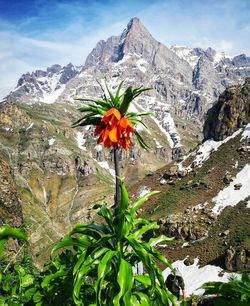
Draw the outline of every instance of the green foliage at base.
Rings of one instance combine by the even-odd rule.
[[[105,220],[105,224],[80,224],[75,226],[66,238],[59,243],[53,248],[52,253],[61,248],[68,247],[72,247],[75,252],[71,262],[73,269],[73,298],[76,305],[90,305],[84,296],[84,292],[90,292],[88,298],[91,299],[91,305],[125,305],[169,305],[172,301],[172,305],[176,305],[176,299],[166,288],[161,271],[156,262],[159,261],[172,268],[168,261],[163,257],[159,251],[152,246],[160,242],[173,240],[163,235],[145,242],[142,238],[147,232],[158,228],[157,223],[148,221],[140,218],[136,218],[136,211],[144,202],[148,197],[158,192],[152,192],[143,196],[135,202],[129,207],[128,202],[128,193],[122,181],[120,181],[120,186],[122,193],[121,201],[113,212],[107,208],[106,204],[99,205],[99,210],[98,214]],[[52,277],[53,280],[62,276],[67,277],[72,271],[65,267],[60,266]],[[133,269],[139,262],[143,263],[146,274],[140,275],[133,273]],[[45,285],[50,287],[50,277],[44,280]]]
[[[213,300],[215,306],[250,306],[250,277],[248,273],[243,273],[241,279],[234,277],[227,283],[219,282],[211,282],[205,283],[202,287],[205,291],[204,295],[217,295]]]
[[[0,306],[19,305],[84,305],[91,306],[112,305],[117,306],[142,305],[146,306],[153,305],[158,306],[177,305],[176,297],[167,290],[161,270],[157,263],[161,262],[172,269],[171,265],[154,246],[158,243],[172,241],[172,239],[162,235],[156,238],[152,238],[146,242],[143,238],[147,232],[159,229],[157,223],[140,218],[136,218],[136,212],[147,199],[158,192],[152,192],[145,195],[129,206],[129,198],[124,183],[120,180],[121,196],[121,201],[114,210],[110,210],[105,203],[96,206],[98,213],[105,221],[101,224],[96,223],[75,225],[68,235],[51,250],[53,255],[58,249],[67,248],[60,254],[56,255],[41,273],[29,265],[21,264],[12,265],[7,264],[4,269],[0,269]],[[0,233],[5,240],[10,236],[21,239],[25,239],[25,235],[15,229],[5,228]],[[133,271],[141,261],[144,267],[144,274],[140,275]]]

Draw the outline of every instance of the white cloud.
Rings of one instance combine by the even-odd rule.
[[[123,25],[118,23],[115,23],[84,36],[84,30],[79,24],[77,27],[79,38],[72,42],[72,30],[73,27],[76,32],[76,25],[72,24],[63,31],[62,32],[50,31],[42,35],[48,39],[30,38],[25,36],[15,31],[0,31],[0,37],[1,45],[0,58],[1,62],[0,67],[0,99],[9,93],[9,91],[15,87],[19,77],[24,73],[38,69],[44,69],[53,64],[57,64],[65,65],[71,62],[77,65],[83,65],[86,57],[100,39],[106,39],[120,28],[122,29]],[[83,33],[82,37],[79,33]]]

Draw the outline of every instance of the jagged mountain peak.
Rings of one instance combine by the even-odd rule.
[[[153,37],[141,21],[137,17],[133,17],[129,22],[126,27],[121,36],[121,40],[129,36],[142,36],[142,34],[145,39],[148,37]]]
[[[96,46],[88,56],[85,63],[85,68],[98,65],[102,65],[106,63],[117,62],[121,60],[124,56],[124,55],[129,53],[142,54],[143,50],[153,46],[158,43],[152,36],[143,24],[137,17],[133,17],[129,22],[124,30],[120,36],[112,36],[105,41],[103,40],[99,41]],[[143,47],[146,46],[146,48]]]
[[[74,66],[71,62],[65,66],[62,67],[61,65],[57,64],[52,65],[45,70],[38,69],[33,72],[28,72],[22,75],[18,81],[17,86],[8,96],[4,98],[4,101],[15,101],[28,103],[32,103],[40,101],[47,103],[53,103],[60,94],[61,94],[69,80],[73,78],[82,70],[82,66]]]

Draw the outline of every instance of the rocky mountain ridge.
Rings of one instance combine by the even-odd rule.
[[[100,41],[86,59],[85,64],[81,67],[75,67],[71,64],[61,68],[58,64],[48,68],[47,73],[40,71],[30,74],[25,74],[18,82],[18,87],[3,100],[9,101],[33,103],[37,101],[43,101],[49,103],[53,101],[69,101],[73,102],[73,98],[77,95],[91,96],[99,91],[95,80],[105,77],[111,84],[115,88],[120,80],[124,78],[126,83],[137,85],[145,84],[155,89],[156,95],[154,92],[155,101],[149,105],[150,109],[160,106],[162,102],[170,109],[171,113],[187,114],[202,118],[212,103],[226,87],[242,83],[245,77],[250,75],[250,58],[243,54],[232,57],[217,52],[211,48],[206,49],[198,48],[193,49],[175,46],[168,48],[159,42],[155,40],[138,18],[133,17],[120,36],[112,36],[106,41]],[[51,82],[51,71],[54,78],[59,72],[61,76]],[[149,104],[151,97],[144,96],[146,101],[141,105]],[[48,97],[47,93],[54,98]]]

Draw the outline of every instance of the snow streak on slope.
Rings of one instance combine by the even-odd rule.
[[[193,49],[183,46],[179,46],[173,45],[175,46],[171,46],[170,50],[174,52],[182,59],[183,59],[188,62],[193,69],[196,65],[199,59],[199,57],[197,55],[193,54]]]
[[[115,183],[115,170],[109,167],[109,165],[107,161],[98,162],[96,159],[94,159],[99,165],[110,173],[114,180]]]
[[[65,84],[60,84],[60,78],[62,73],[62,69],[59,73],[56,73],[50,77],[49,76],[41,77],[37,78],[37,83],[42,93],[42,98],[40,98],[40,101],[46,103],[50,104],[54,102],[58,98],[65,88]]]
[[[65,85],[61,85],[61,87],[60,88],[53,91],[53,88],[51,93],[49,93],[43,90],[43,98],[40,99],[40,101],[45,103],[50,104],[54,103],[56,99],[60,96],[65,88]]]
[[[202,167],[203,163],[207,160],[208,160],[210,156],[213,151],[217,151],[221,145],[227,143],[229,140],[234,138],[242,132],[242,129],[239,129],[230,136],[225,139],[221,141],[215,141],[211,139],[210,139],[206,141],[201,145],[196,153],[195,160],[194,158],[193,163],[195,166]],[[183,161],[185,161],[190,155],[190,154],[186,156],[185,156],[184,160],[179,164],[178,163],[179,168],[183,169]],[[193,170],[192,169],[190,165],[189,167],[185,168],[189,171]]]
[[[193,293],[199,295],[203,294],[204,289],[198,289],[206,282],[215,281],[228,282],[233,273],[224,273],[223,276],[219,276],[219,273],[223,271],[220,267],[215,266],[211,265],[207,265],[200,268],[198,264],[199,260],[197,257],[194,261],[193,265],[187,266],[184,264],[184,260],[179,260],[173,263],[172,266],[179,269],[184,280],[186,293],[188,297]],[[163,271],[164,280],[171,272],[171,270],[168,268]]]
[[[238,173],[234,181],[231,182],[229,186],[219,192],[217,196],[211,200],[216,204],[212,210],[214,214],[219,214],[225,207],[229,206],[233,206],[237,205],[240,201],[244,200],[250,196],[250,164],[248,164]],[[235,190],[234,184],[242,184],[242,186],[239,190]]]
[[[77,142],[78,146],[81,150],[85,150],[86,152],[86,147],[84,145],[86,141],[83,136],[83,133],[78,131],[76,134],[76,138],[75,138]]]
[[[250,123],[248,123],[248,124],[245,128],[242,134],[242,136],[241,141],[247,138],[250,138]]]

